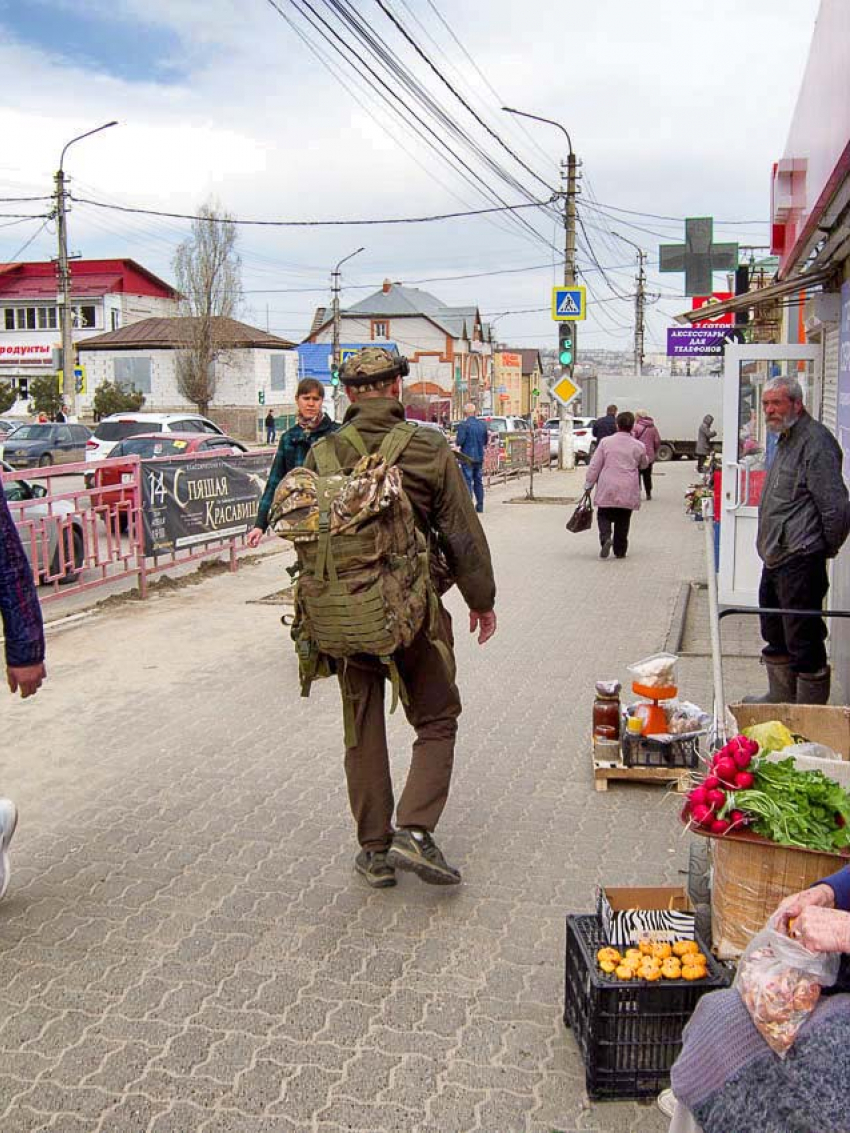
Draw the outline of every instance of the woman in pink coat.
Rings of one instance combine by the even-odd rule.
[[[632,512],[640,508],[640,488],[639,473],[648,463],[645,445],[630,435],[636,419],[631,412],[622,412],[616,418],[617,432],[600,442],[591,460],[586,477],[585,487],[588,491],[596,484],[596,503],[601,550],[600,558],[607,559],[613,546],[615,558],[625,558],[628,548],[628,536]]]
[[[652,469],[661,445],[661,438],[653,419],[646,410],[636,410],[635,415],[636,421],[633,432],[633,437],[643,443],[647,453],[647,465],[640,474],[644,487],[646,499],[651,501],[653,488]]]

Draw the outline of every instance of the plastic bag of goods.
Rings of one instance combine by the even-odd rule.
[[[749,942],[739,964],[734,983],[758,1030],[769,1046],[780,1058],[784,1058],[791,1047],[799,1030],[818,1002],[822,987],[831,986],[836,980],[840,963],[840,955],[810,952],[798,942],[778,931],[771,922]]]

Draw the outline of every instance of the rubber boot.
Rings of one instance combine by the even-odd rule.
[[[766,666],[768,681],[768,692],[762,696],[751,696],[742,698],[744,703],[796,703],[798,695],[797,689],[798,675],[792,670],[789,657],[768,656],[762,655],[762,663]]]
[[[831,668],[827,666],[815,674],[801,673],[797,675],[797,704],[824,705],[829,702],[831,683]]]

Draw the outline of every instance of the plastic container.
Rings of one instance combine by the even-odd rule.
[[[642,686],[639,695],[645,695],[658,700],[671,698],[664,692],[678,685],[676,669],[678,661],[677,655],[660,651],[628,666],[628,671],[632,674],[633,684]]]
[[[669,1084],[669,1072],[681,1049],[682,1032],[702,994],[729,985],[729,975],[709,953],[708,947],[696,936],[700,949],[708,957],[708,977],[698,981],[662,981],[651,984],[621,980],[601,973],[596,963],[596,950],[605,944],[600,921],[596,915],[573,915],[566,918],[565,994],[564,1023],[571,1028],[584,1060],[587,1092],[592,1100],[653,1098]]]

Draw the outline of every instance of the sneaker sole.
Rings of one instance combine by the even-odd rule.
[[[371,888],[385,888],[394,887],[397,883],[396,877],[378,878],[366,870],[355,864],[355,872],[365,879]]]
[[[16,829],[18,818],[17,808],[14,808],[11,828],[0,836],[0,900],[4,897],[9,887],[11,876],[11,870],[8,849]]]
[[[416,874],[420,879],[428,884],[446,886],[460,885],[461,881],[460,875],[447,872],[432,864],[422,857],[404,849],[392,848],[388,853],[388,864],[397,869]]]

